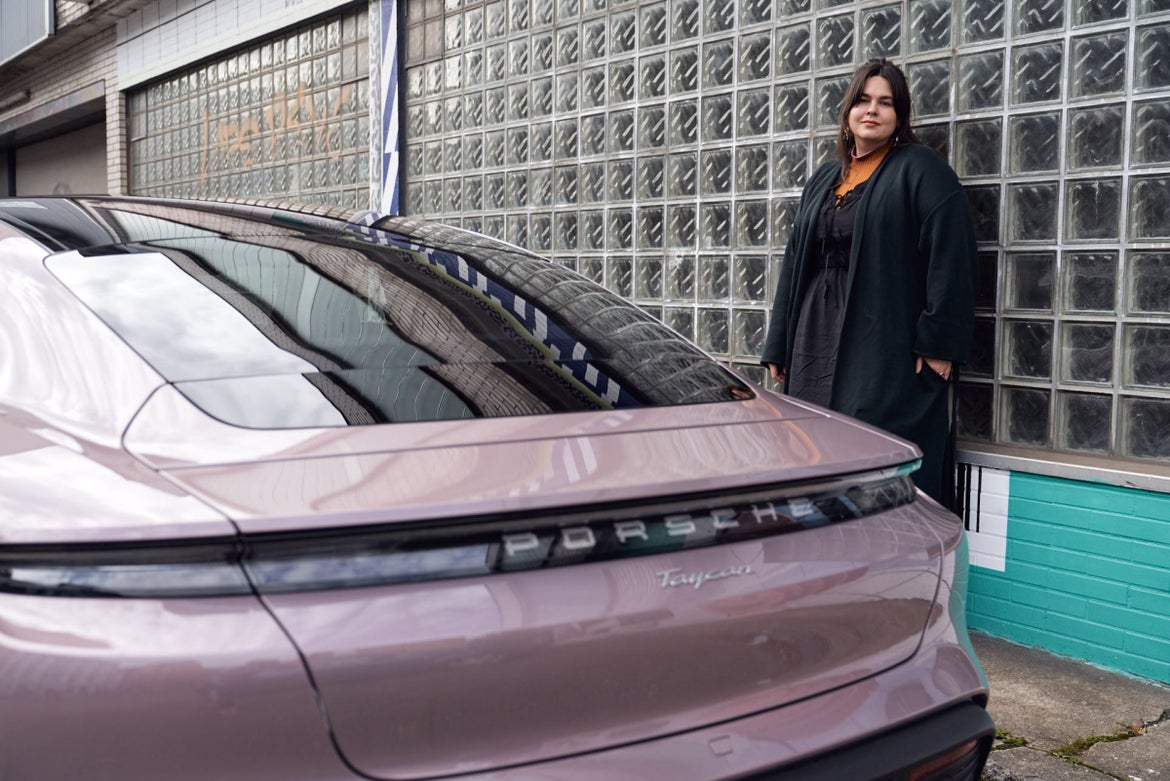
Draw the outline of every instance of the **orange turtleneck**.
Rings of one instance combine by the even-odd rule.
[[[888,144],[859,158],[853,158],[850,162],[848,173],[844,180],[833,190],[837,196],[842,197],[870,178],[886,155],[891,147]]]

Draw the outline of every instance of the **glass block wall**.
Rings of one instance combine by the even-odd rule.
[[[489,0],[407,3],[404,210],[481,231],[538,251],[625,295],[757,380],[766,380],[758,361],[772,293],[799,190],[814,166],[832,153],[836,112],[854,66],[874,55],[888,56],[903,66],[911,82],[920,137],[950,161],[968,188],[980,241],[983,270],[976,343],[960,394],[961,433],[965,440],[1142,459],[1170,458],[1170,0],[901,0],[894,2],[823,0]]]
[[[128,95],[131,193],[141,195],[214,198],[274,198],[368,209],[370,176],[369,21],[365,6],[302,26],[217,59],[168,76]]]

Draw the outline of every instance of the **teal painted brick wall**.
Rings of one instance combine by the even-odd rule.
[[[968,621],[971,628],[1138,676],[1170,683],[1170,496],[1119,487],[1017,473],[1010,474],[1005,565],[1003,572],[976,566],[971,569]]]

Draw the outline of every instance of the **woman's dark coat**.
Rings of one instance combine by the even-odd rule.
[[[940,496],[949,419],[947,384],[924,363],[921,373],[915,374],[916,355],[962,363],[966,359],[973,329],[974,296],[978,282],[978,257],[969,203],[954,172],[936,152],[919,144],[893,147],[869,180],[857,207],[842,327],[829,407],[913,441],[923,452],[923,466],[915,476],[916,483],[936,499]],[[781,269],[762,361],[788,367],[802,296],[812,275],[817,214],[829,190],[839,181],[840,163],[834,160],[819,167],[805,186]]]

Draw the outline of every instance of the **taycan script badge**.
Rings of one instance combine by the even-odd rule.
[[[662,588],[673,588],[683,586],[690,586],[697,590],[707,583],[713,581],[750,574],[752,573],[750,565],[729,566],[721,570],[686,572],[679,568],[657,572]]]

